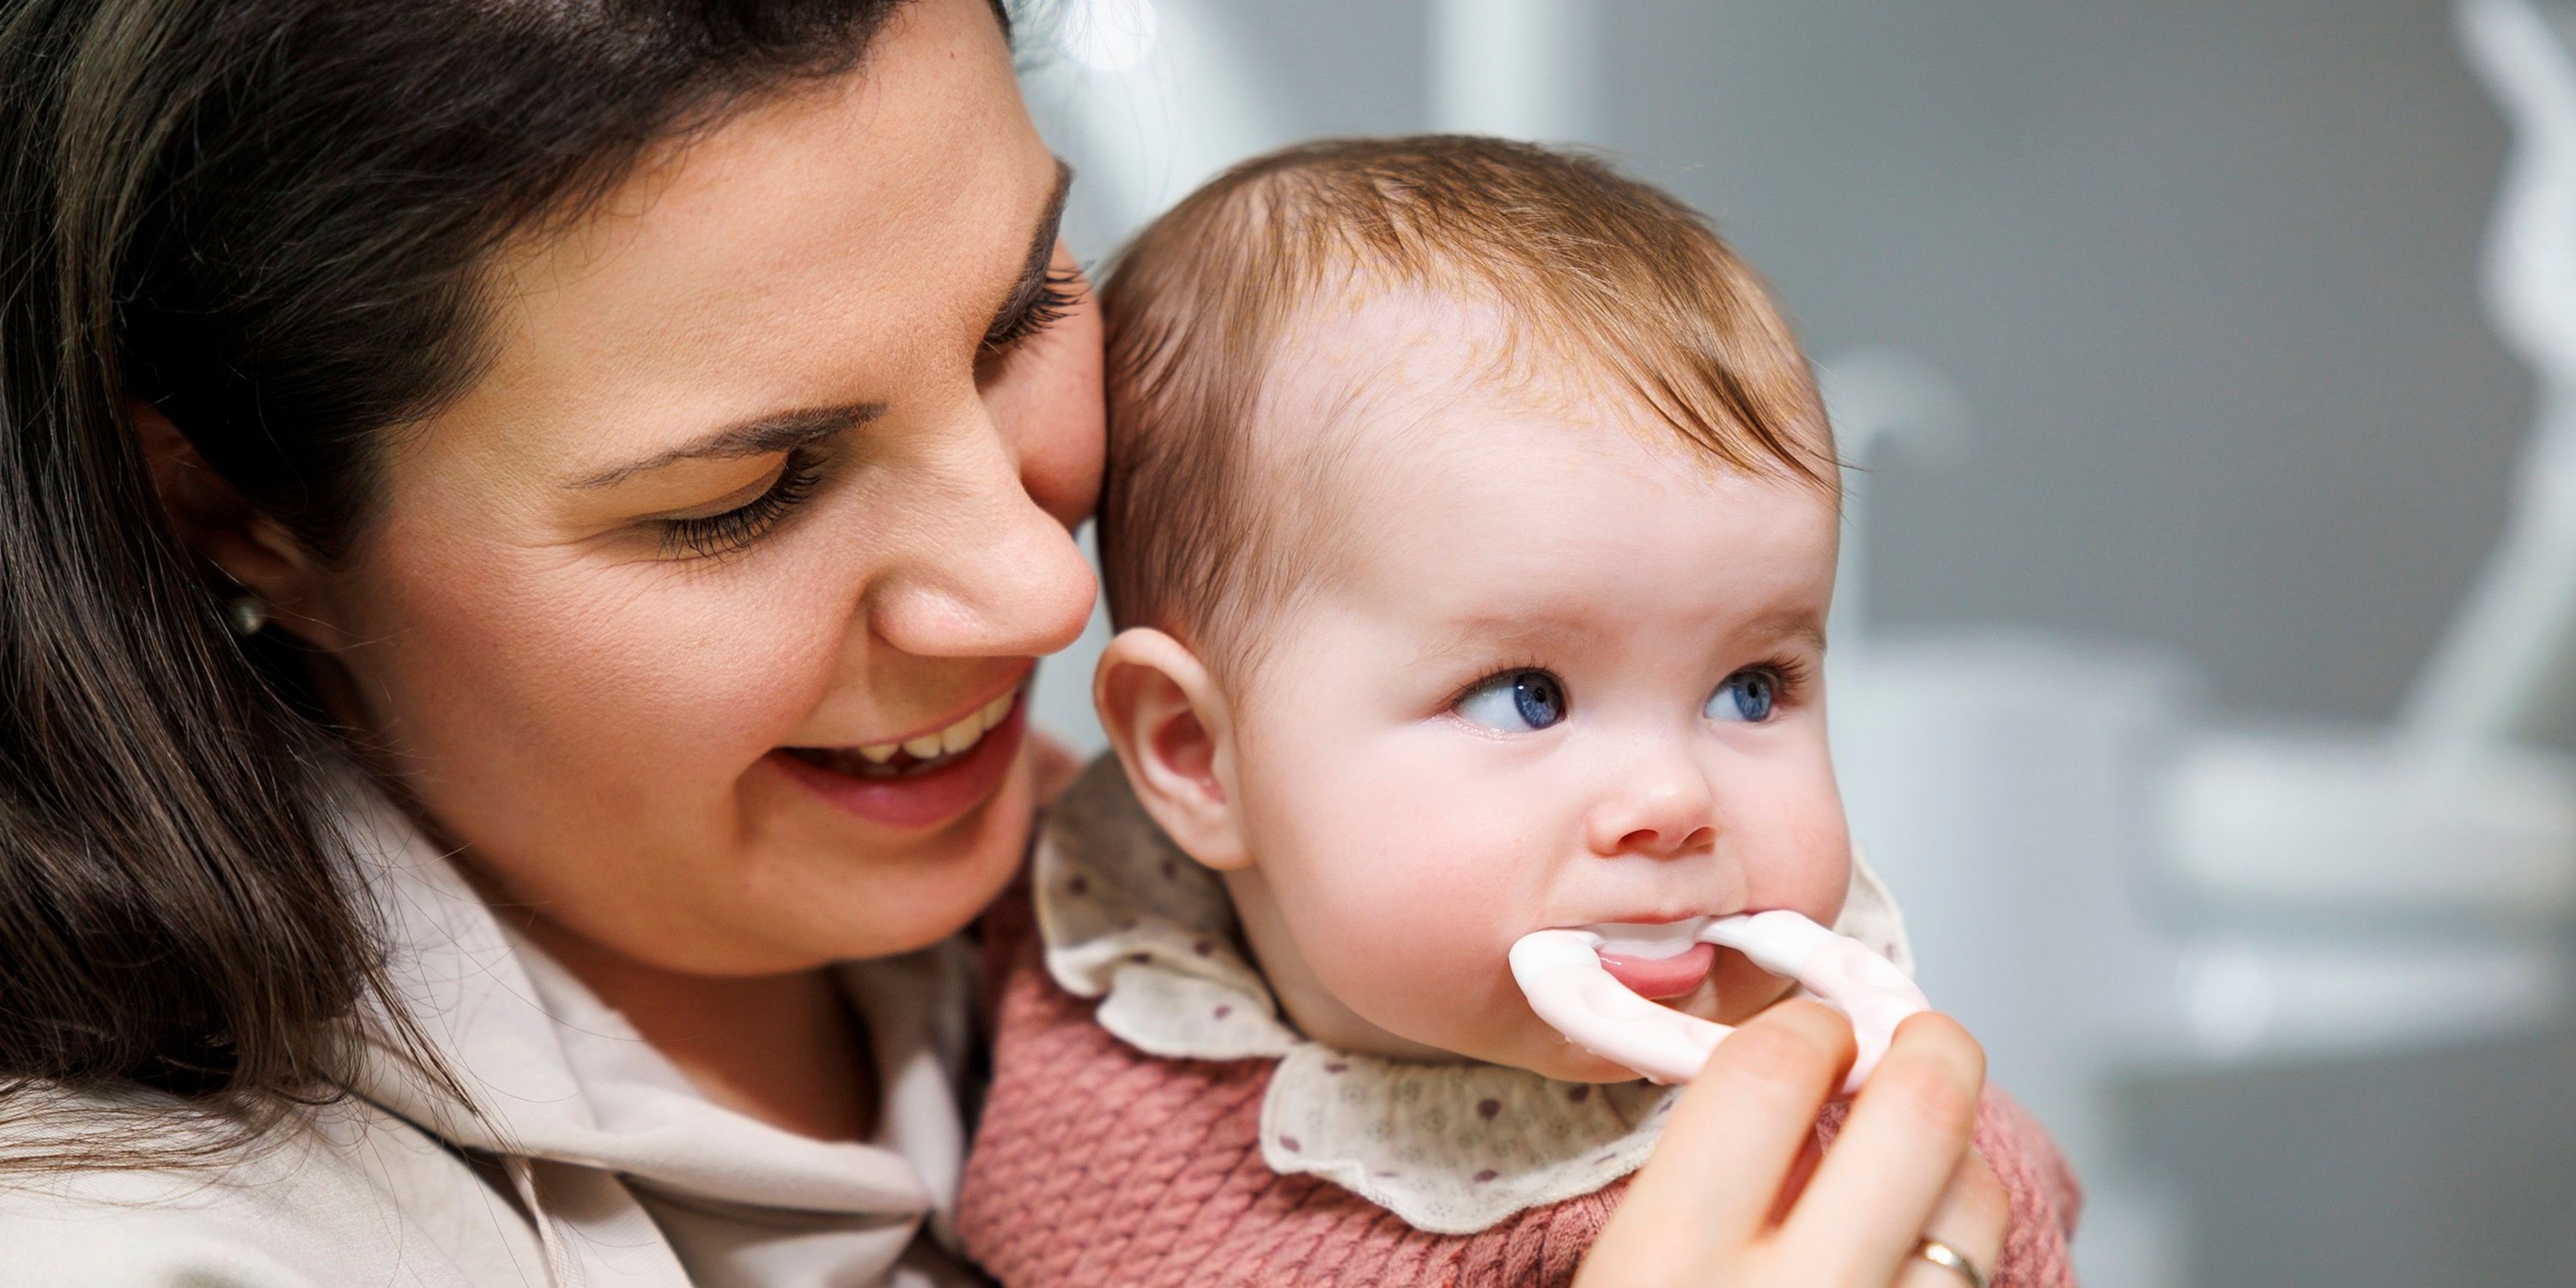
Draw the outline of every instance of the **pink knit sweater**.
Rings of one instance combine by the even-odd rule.
[[[1430,1235],[1327,1181],[1272,1173],[1262,1160],[1257,1123],[1274,1060],[1205,1061],[1166,1059],[1136,1051],[1092,1021],[1093,1004],[1062,991],[1043,966],[1032,914],[1022,896],[1008,899],[986,919],[987,955],[996,1016],[995,1075],[963,1181],[957,1225],[969,1253],[1008,1288],[1216,1288],[1281,1284],[1440,1288],[1566,1286],[1627,1184],[1526,1212],[1472,1235]],[[2068,1246],[2081,1196],[2074,1178],[2044,1130],[2008,1099],[1990,1091],[1980,1109],[1974,1140],[2011,1196],[2012,1229],[1991,1281],[1993,1288],[2057,1288],[2074,1285]],[[1817,1125],[1819,1141],[1829,1143],[1843,1116],[1837,1105]]]

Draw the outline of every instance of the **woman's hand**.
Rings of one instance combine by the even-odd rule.
[[[1816,1157],[1813,1122],[1854,1056],[1850,1027],[1840,1015],[1814,1002],[1794,1001],[1771,1008],[1719,1044],[1707,1067],[1682,1095],[1662,1138],[1584,1263],[1577,1288],[1890,1288],[1966,1288],[1965,1276],[1912,1256],[1920,1237],[1936,1237],[1991,1277],[2006,1233],[2009,1206],[1999,1181],[1968,1146],[1984,1077],[1984,1052],[1956,1021],[1932,1012],[1904,1022],[1829,1153]]]

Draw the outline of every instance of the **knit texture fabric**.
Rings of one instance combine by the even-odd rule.
[[[1062,990],[1045,969],[1031,911],[1021,891],[988,914],[985,931],[991,1012],[996,1018],[995,1073],[965,1175],[956,1221],[964,1246],[1005,1288],[1189,1288],[1286,1284],[1443,1288],[1566,1286],[1627,1185],[1623,1179],[1595,1193],[1524,1211],[1474,1235],[1427,1234],[1344,1189],[1313,1177],[1276,1175],[1262,1160],[1259,1112],[1276,1059],[1209,1061],[1156,1057],[1127,1045],[1092,1021],[1093,1003]],[[1991,1091],[1981,1106],[1974,1140],[2011,1197],[2012,1229],[1989,1283],[1995,1288],[2060,1288],[2074,1283],[2068,1246],[2081,1197],[2076,1181],[2045,1132],[2012,1102]],[[1817,1124],[1819,1142],[1830,1143],[1844,1112],[1834,1105]]]

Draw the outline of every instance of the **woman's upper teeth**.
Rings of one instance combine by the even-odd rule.
[[[858,748],[859,754],[872,763],[885,764],[900,750],[921,761],[959,753],[972,748],[983,735],[1006,718],[1018,693],[1015,688],[997,697],[980,709],[967,715],[946,728],[905,741],[863,745]]]

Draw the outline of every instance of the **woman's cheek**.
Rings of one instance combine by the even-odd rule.
[[[592,628],[577,638],[562,639],[550,652],[571,663],[595,701],[590,710],[616,713],[637,737],[663,741],[681,729],[689,746],[664,748],[673,757],[746,766],[781,743],[828,688],[847,613],[809,602],[790,585],[742,584],[650,588],[601,604],[598,612],[579,614]]]
[[[631,567],[558,578],[549,610],[514,614],[509,621],[447,617],[433,647],[449,661],[490,669],[453,691],[484,695],[486,708],[469,728],[444,730],[446,749],[469,746],[503,780],[489,785],[505,794],[530,781],[574,782],[589,808],[563,802],[543,811],[564,825],[575,815],[624,826],[654,818],[665,828],[714,825],[743,774],[796,727],[829,679],[840,614],[823,612],[787,589],[658,567]],[[448,704],[413,700],[405,710],[448,711]],[[688,825],[673,813],[687,802]]]

